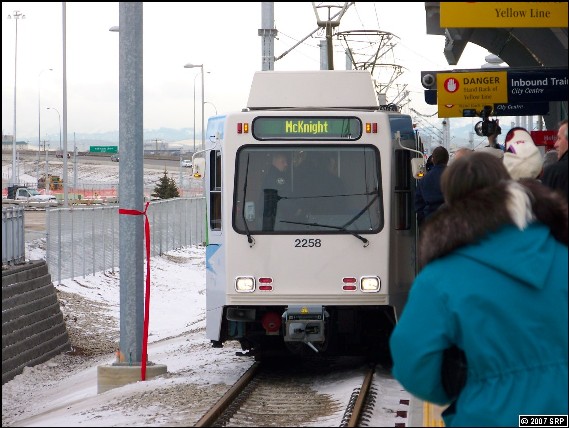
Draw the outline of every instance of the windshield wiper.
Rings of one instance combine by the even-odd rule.
[[[352,218],[342,226],[337,226],[321,224],[314,222],[310,223],[306,222],[299,222],[282,220],[279,222],[283,223],[305,225],[309,226],[322,227],[335,229],[349,233],[359,239],[364,243],[364,247],[368,247],[370,241],[355,232],[347,229],[347,227],[354,223],[358,219],[364,214],[375,201],[380,196],[379,189],[377,191],[366,193],[364,194],[374,194],[374,197]]]
[[[251,247],[253,246],[255,242],[250,233],[245,216],[245,207],[246,195],[248,179],[248,171],[250,159],[249,155],[248,154],[247,160],[246,173],[243,191],[242,217],[244,225],[246,232],[247,239],[250,246]]]
[[[327,225],[314,222],[311,223],[307,222],[298,222],[294,221],[280,220],[281,223],[295,224],[302,225],[320,227],[336,229],[342,231],[346,232],[354,236],[360,240],[364,243],[364,248],[369,245],[369,241],[365,238],[353,231],[348,230],[345,226],[341,226]]]
[[[349,226],[362,216],[369,208],[379,196],[379,190],[378,190],[374,197],[370,200],[366,206],[351,219],[341,227],[345,228]]]

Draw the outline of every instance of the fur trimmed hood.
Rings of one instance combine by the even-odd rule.
[[[421,232],[419,251],[419,259],[421,268],[435,259],[445,256],[461,247],[478,242],[487,236],[507,225],[514,225],[522,231],[530,224],[537,221],[549,227],[553,236],[559,241],[567,245],[568,241],[568,217],[567,202],[536,180],[522,180],[518,182],[511,180],[500,182],[492,186],[473,192],[452,205],[443,205],[426,221]]]

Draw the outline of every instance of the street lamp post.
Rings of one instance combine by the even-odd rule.
[[[202,122],[202,151],[205,147],[205,141],[204,118],[204,108],[205,104],[204,85],[204,71],[203,64],[195,64],[189,63],[185,65],[184,64],[184,68],[197,68],[197,67],[201,68],[201,81],[202,103],[202,110],[201,114]],[[194,107],[195,105],[195,79],[194,81]],[[195,107],[194,109],[194,134],[195,132]],[[195,136],[194,138],[194,154],[195,152]]]
[[[59,137],[60,135],[59,141],[60,139],[59,146],[59,150],[62,151],[62,143],[61,136],[62,138],[61,129],[61,117],[59,112],[56,108],[52,107],[47,107],[48,110],[54,110],[57,112],[59,121]]]
[[[217,116],[218,112],[217,113],[217,109],[214,103],[213,102],[205,101],[204,104],[209,104],[213,106],[211,107],[213,107],[215,111],[215,115]]]
[[[196,115],[195,112],[195,97],[196,93],[195,88],[195,83],[196,79],[199,75],[200,74],[196,74],[194,78],[193,91],[193,153],[195,153],[196,149],[196,141],[195,122]]]
[[[12,185],[16,185],[16,126],[17,120],[16,122],[17,88],[17,37],[18,19],[25,19],[25,15],[20,12],[16,10],[12,15],[8,15],[8,19],[15,19],[15,51],[14,74],[14,107],[13,130],[13,137],[12,160]]]
[[[48,151],[45,146],[46,143],[44,142],[45,162],[45,173],[44,188],[45,194],[50,194],[49,190],[48,171]],[[48,143],[48,147],[49,149],[49,145]]]
[[[40,161],[41,141],[41,110],[40,95],[41,83],[41,79],[40,79],[43,72],[48,70],[53,72],[53,68],[48,68],[50,69],[44,69],[39,73],[38,78],[38,152],[37,163],[38,161],[36,172],[37,170],[37,179],[39,182],[39,165]]]

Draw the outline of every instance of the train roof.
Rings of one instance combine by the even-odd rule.
[[[356,109],[377,110],[379,106],[372,77],[368,71],[360,70],[318,70],[316,71],[260,71],[255,73],[252,82],[247,107],[252,110],[265,109]]]

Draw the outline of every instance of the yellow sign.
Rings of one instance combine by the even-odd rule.
[[[438,118],[464,117],[464,110],[471,109],[476,110],[477,118],[485,105],[492,105],[492,103],[488,104],[489,103],[485,104],[438,104]]]
[[[508,103],[507,78],[507,71],[501,71],[499,72],[494,71],[490,72],[461,72],[437,73],[437,102],[439,110],[439,117],[463,117],[462,110],[476,108],[479,112],[484,105],[491,105],[497,103]],[[447,112],[452,115],[446,115],[442,112]]]
[[[568,2],[440,2],[440,28],[446,28],[568,28]]]

